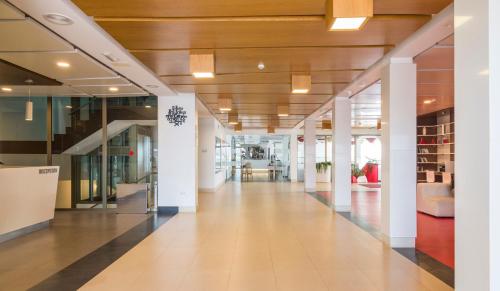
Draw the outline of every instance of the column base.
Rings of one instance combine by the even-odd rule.
[[[415,237],[390,237],[385,234],[382,235],[383,241],[384,243],[388,245],[392,248],[415,248]]]
[[[351,212],[351,205],[332,205],[333,209],[337,212]]]

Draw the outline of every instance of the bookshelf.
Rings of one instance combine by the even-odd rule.
[[[436,182],[442,182],[442,172],[451,172],[453,180],[455,153],[455,128],[453,108],[449,108],[444,110],[439,111],[417,117],[417,182],[426,182],[426,171],[434,171]]]

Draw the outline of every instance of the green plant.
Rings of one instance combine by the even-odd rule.
[[[364,172],[355,164],[351,164],[351,175],[357,178],[361,176],[365,176]]]
[[[316,163],[316,169],[318,173],[323,173],[327,171],[328,167],[329,167],[333,164],[332,163],[327,161],[328,162],[320,162]]]

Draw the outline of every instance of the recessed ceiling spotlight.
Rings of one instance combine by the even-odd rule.
[[[58,67],[63,68],[69,68],[70,66],[70,64],[68,62],[60,61],[56,63]]]
[[[44,19],[54,24],[61,25],[70,25],[74,23],[74,21],[69,17],[62,14],[56,13],[49,13],[43,15]]]
[[[263,62],[259,62],[258,66],[257,66],[260,71],[261,69],[261,71],[265,69],[265,64]]]
[[[70,105],[66,105],[65,108],[70,109],[72,109],[72,106]]]
[[[4,92],[12,92],[12,88],[7,87],[3,87],[0,89]]]
[[[120,90],[116,87],[110,87],[108,90],[111,92],[117,92]]]
[[[153,107],[150,105],[145,105],[145,108],[149,109]]]
[[[427,99],[429,100],[424,100],[423,103],[426,104],[431,104],[435,102],[437,100],[433,99]]]

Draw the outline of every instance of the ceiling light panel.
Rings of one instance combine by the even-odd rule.
[[[96,78],[107,78],[116,77],[116,74],[96,61],[84,54],[76,50],[69,52],[50,52],[42,53],[22,52],[0,53],[0,58],[12,63],[48,77],[64,82],[64,80],[69,79]],[[70,65],[70,67],[62,68],[56,65],[63,60]]]
[[[70,51],[74,48],[68,43],[59,37],[44,28],[39,24],[30,19],[24,20],[0,21],[0,51],[6,52],[41,51]]]
[[[190,73],[196,78],[214,78],[215,74],[215,69],[214,54],[190,54]]]
[[[228,112],[232,110],[232,98],[224,97],[219,97],[218,100],[218,107],[221,112]]]
[[[95,78],[73,79],[66,79],[64,82],[69,85],[74,86],[94,86],[101,85],[105,86],[120,85],[126,85],[130,83],[127,79],[117,76],[118,77],[104,78]]]
[[[73,97],[90,96],[84,92],[82,92],[78,89],[67,86],[29,86],[23,85],[25,86],[12,86],[8,87],[13,90],[9,92],[0,91],[0,96],[19,97],[23,97],[28,96],[28,88],[31,92],[31,96],[38,97],[44,97],[48,96],[59,97],[64,97],[71,96]]]
[[[75,86],[74,88],[81,91],[88,93],[89,95],[102,96],[106,96],[110,95],[114,96],[134,94],[141,95],[149,95],[145,91],[138,87],[132,84],[127,85],[115,86],[105,86],[107,85],[99,86]]]
[[[326,0],[326,23],[329,30],[346,30],[348,31],[361,29],[363,25],[367,22],[369,18],[373,17],[373,0]]]
[[[292,93],[295,94],[307,94],[311,89],[311,76],[309,75],[292,75]]]

